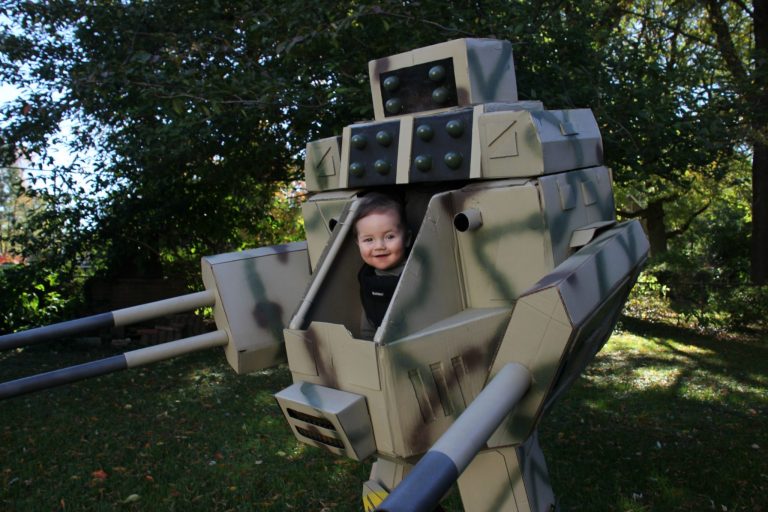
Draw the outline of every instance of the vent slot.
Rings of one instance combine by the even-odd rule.
[[[317,417],[288,408],[287,411],[289,415],[293,418],[325,429],[330,430],[336,431],[336,427],[332,423],[326,419],[321,417]]]
[[[343,450],[345,448],[343,442],[337,439],[315,432],[296,426],[297,432],[303,436],[314,441]]]

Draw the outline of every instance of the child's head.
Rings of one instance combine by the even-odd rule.
[[[361,199],[358,209],[354,227],[358,246],[362,258],[365,263],[379,270],[387,270],[395,267],[401,263],[405,256],[408,234],[407,228],[404,224],[404,217],[402,205],[388,196],[378,193],[369,193]]]

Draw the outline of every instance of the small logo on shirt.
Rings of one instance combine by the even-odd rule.
[[[371,293],[373,296],[384,297],[384,293],[382,292],[372,291]]]

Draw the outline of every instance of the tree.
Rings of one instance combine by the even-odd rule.
[[[621,212],[624,217],[642,217],[649,236],[652,255],[663,255],[667,250],[669,240],[682,234],[709,205],[712,186],[729,172],[731,160],[741,157],[733,150],[739,140],[734,134],[738,119],[719,95],[720,85],[716,77],[716,55],[711,49],[688,37],[700,21],[683,2],[672,3],[651,0],[622,7],[621,36],[610,39],[607,64],[613,74],[598,104],[606,123],[603,134],[607,146],[617,152],[610,155],[619,185]]]
[[[744,141],[752,146],[752,247],[751,251],[752,279],[755,284],[768,284],[768,0],[753,0],[751,7],[743,2],[727,2],[720,0],[706,0],[705,4],[708,23],[714,36],[712,43],[718,50],[729,78],[728,85],[734,96],[740,113],[745,120]]]
[[[727,174],[738,143],[745,140],[738,121],[746,109],[735,107],[715,44],[699,34],[704,20],[701,5],[693,0],[628,2],[538,1],[513,3],[497,0],[445,3],[386,0],[309,3],[293,0],[226,3],[189,0],[128,2],[72,0],[44,2],[0,0],[0,5],[14,22],[3,31],[0,77],[24,90],[17,102],[1,107],[6,119],[2,144],[38,158],[39,164],[54,173],[34,189],[47,207],[29,219],[25,250],[55,267],[85,260],[105,275],[165,275],[181,266],[196,270],[198,256],[280,241],[269,213],[276,189],[300,175],[302,151],[307,141],[340,133],[343,126],[372,116],[366,64],[371,59],[459,37],[495,37],[513,41],[520,99],[542,99],[548,108],[591,107],[601,125],[607,160],[625,197],[637,198],[652,233],[660,233],[655,248],[663,248],[670,235],[685,228],[707,203],[706,188]],[[54,166],[47,148],[63,121],[71,125],[70,151],[80,157],[67,167]]]
[[[308,140],[338,133],[345,124],[371,116],[366,64],[368,59],[458,37],[491,35],[519,40],[521,60],[542,71],[554,68],[550,80],[539,78],[536,86],[523,87],[532,97],[545,96],[554,88],[565,102],[580,103],[580,99],[563,94],[568,59],[548,51],[562,35],[588,49],[584,34],[594,10],[584,3],[561,16],[555,3],[510,6],[505,2],[468,3],[448,11],[436,3],[425,3],[415,12],[409,2],[329,2],[309,8],[305,2],[242,2],[235,4],[203,4],[193,0],[125,2],[71,0],[53,3],[2,2],[16,24],[3,35],[4,59],[1,77],[24,89],[21,99],[2,110],[11,120],[4,137],[18,151],[38,155],[43,165],[53,165],[46,148],[63,121],[72,125],[71,151],[83,156],[72,167],[56,169],[57,187],[44,186],[39,190],[49,208],[33,219],[40,244],[27,243],[27,250],[61,261],[76,258],[105,261],[105,272],[121,275],[161,275],[171,261],[253,245],[264,241],[253,228],[264,215],[277,183],[299,177],[301,151]],[[586,90],[586,79],[573,80]],[[89,187],[93,200],[83,197]]]
[[[694,152],[689,160],[715,180],[722,179],[733,159],[752,158],[752,212],[751,263],[753,284],[765,284],[768,274],[768,159],[766,151],[768,136],[768,116],[765,106],[768,99],[768,75],[766,64],[768,52],[768,3],[764,0],[754,0],[751,5],[740,2],[683,0],[679,1],[650,0],[635,3],[627,11],[624,31],[637,50],[645,54],[646,59],[655,55],[659,71],[663,72],[663,82],[676,86],[671,97],[679,99],[683,116],[699,126],[699,136],[693,139],[665,131],[681,142],[680,149]],[[662,207],[681,193],[673,188],[667,195],[660,195],[639,211],[649,214],[649,230],[652,240],[664,241],[665,226],[655,226],[651,219],[663,220]],[[669,189],[667,179],[651,185],[641,179],[635,190]],[[680,164],[686,162],[684,155],[675,166],[677,175],[691,172]],[[669,82],[668,74],[672,70],[679,76]],[[630,56],[631,52],[622,50],[621,55]],[[682,181],[686,189],[691,183]]]

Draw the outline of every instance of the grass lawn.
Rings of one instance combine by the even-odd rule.
[[[212,350],[141,369],[131,370],[56,389],[0,402],[0,510],[190,510],[211,511],[248,510],[359,511],[361,482],[367,478],[369,465],[338,458],[296,442],[271,395],[291,383],[285,367],[240,377],[230,370],[221,350]],[[624,331],[615,334],[581,379],[542,422],[540,432],[555,491],[564,511],[766,511],[768,504],[768,339],[715,339],[691,331],[625,320]],[[74,342],[0,354],[0,381],[111,355],[114,351]],[[445,509],[461,510],[454,497]]]

